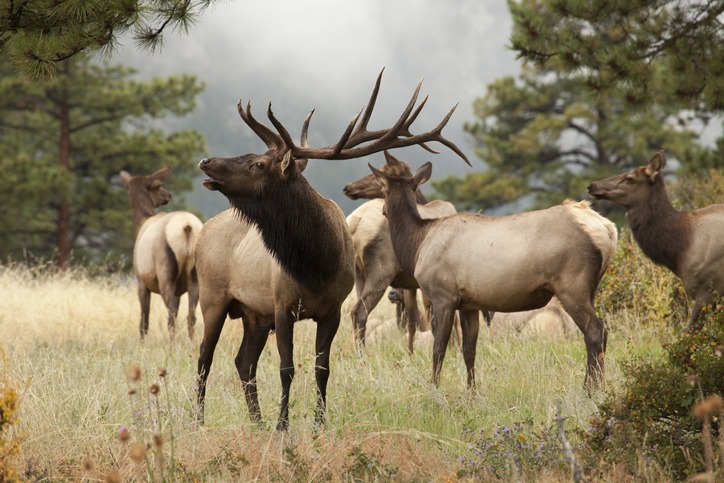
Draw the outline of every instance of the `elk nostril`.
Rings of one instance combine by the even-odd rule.
[[[198,167],[201,168],[209,163],[209,159],[207,158],[202,158],[198,164]]]

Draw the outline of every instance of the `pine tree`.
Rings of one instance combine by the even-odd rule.
[[[132,243],[127,195],[116,183],[118,172],[123,169],[135,174],[149,173],[165,165],[174,166],[174,174],[167,185],[175,194],[191,187],[191,178],[196,172],[194,160],[200,157],[205,148],[202,135],[195,131],[163,132],[159,119],[169,115],[179,116],[192,112],[196,96],[203,88],[193,76],[180,76],[141,82],[130,79],[135,71],[123,67],[94,64],[82,53],[58,65],[56,79],[40,84],[16,74],[8,63],[0,63],[0,166],[4,175],[0,180],[0,190],[4,195],[4,208],[0,213],[0,256],[16,258],[31,255],[46,258],[55,257],[59,267],[67,266],[72,254],[78,259],[90,261],[129,254]]]
[[[59,63],[81,52],[89,54],[112,50],[117,43],[120,36],[129,32],[140,47],[154,50],[161,45],[164,32],[170,29],[186,32],[189,26],[194,23],[200,13],[215,0],[154,0],[150,1],[128,0],[0,0],[0,53],[5,53],[15,69],[31,79],[44,79],[52,77]]]
[[[591,89],[603,94],[613,91],[616,96],[638,106],[659,102],[682,102],[690,109],[721,112],[724,108],[724,35],[721,17],[724,12],[724,0],[623,0],[601,1],[569,0],[510,0],[509,5],[514,21],[511,45],[523,60],[542,67],[554,60],[564,72],[584,73]],[[662,71],[665,75],[662,81],[657,81]]]
[[[462,210],[491,210],[524,200],[526,206],[546,207],[568,198],[580,199],[586,195],[586,186],[591,180],[608,176],[646,163],[655,150],[666,149],[672,158],[687,159],[696,151],[695,133],[685,127],[691,120],[689,115],[672,106],[653,106],[641,112],[616,96],[600,96],[589,89],[585,78],[550,68],[524,67],[519,78],[507,77],[491,83],[485,96],[476,100],[474,107],[475,122],[467,123],[465,129],[472,135],[477,147],[475,152],[487,165],[487,170],[468,174],[463,179],[447,178],[433,183],[437,196],[455,203]]]

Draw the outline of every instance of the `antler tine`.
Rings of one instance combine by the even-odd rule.
[[[237,105],[237,109],[242,119],[257,135],[267,146],[268,149],[275,149],[281,147],[283,144],[283,139],[276,133],[263,124],[257,121],[253,116],[251,112],[251,106],[250,101],[247,103],[246,112],[243,110],[241,98]]]
[[[423,80],[422,78],[418,83],[414,92],[408,104],[400,117],[393,127],[377,140],[378,143],[386,142],[391,139],[396,139],[400,134],[400,130],[405,126],[409,127],[407,121],[416,103]]]
[[[272,106],[271,101],[268,106],[267,112],[267,116],[277,130],[282,139],[284,144],[283,147],[288,149],[292,149],[295,145],[293,141],[291,136],[287,130],[282,124],[274,115],[272,111]]]
[[[305,119],[302,129],[300,137],[300,147],[308,147],[308,130],[311,118],[314,113],[314,109],[312,109]]]
[[[376,82],[369,100],[367,104],[364,109],[364,113],[362,116],[361,122],[359,123],[357,131],[366,131],[369,120],[374,109],[381,84],[381,81],[384,70],[384,66],[377,77]]]
[[[429,97],[427,94],[418,106],[408,119],[400,133],[406,136],[412,136],[411,132],[409,131],[409,127],[413,124],[416,119],[426,103]],[[435,154],[440,154],[440,152],[434,149],[429,147],[426,143],[420,143],[419,146],[429,152]]]
[[[332,157],[337,156],[342,150],[346,145],[362,113],[361,109],[353,118],[335,146],[333,146]]]

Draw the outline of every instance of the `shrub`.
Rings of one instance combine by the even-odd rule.
[[[17,391],[7,375],[7,372],[4,367],[0,377],[0,481],[17,481],[19,478],[15,464],[15,459],[20,450],[20,441],[14,427],[18,422],[17,415],[19,402]],[[3,358],[3,367],[8,364]]]
[[[488,434],[485,430],[473,431],[469,430],[464,433],[463,437],[468,443],[469,454],[458,459],[462,467],[458,473],[458,477],[472,477],[484,480],[495,478],[505,480],[520,480],[522,474],[534,478],[541,470],[549,470],[553,467],[566,468],[563,453],[554,428],[535,433],[529,429],[530,422],[517,422],[511,427],[499,427]]]
[[[685,333],[677,340],[663,346],[666,357],[657,361],[634,359],[624,364],[622,371],[626,382],[620,394],[612,394],[600,408],[600,414],[592,419],[590,428],[581,434],[588,465],[597,466],[601,461],[625,465],[633,475],[641,458],[650,461],[668,473],[672,479],[680,480],[703,470],[702,421],[691,410],[695,404],[711,396],[724,395],[724,311],[716,312],[707,309],[703,315],[705,322],[704,329],[695,333]],[[712,422],[712,433],[715,438],[723,428],[720,418]],[[718,463],[721,471],[724,461]]]

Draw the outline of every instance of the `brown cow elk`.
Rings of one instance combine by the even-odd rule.
[[[604,199],[623,206],[626,210],[626,218],[634,238],[645,255],[655,263],[666,267],[682,280],[687,295],[695,301],[689,320],[689,330],[698,330],[701,326],[700,317],[703,306],[712,303],[724,290],[724,204],[715,204],[690,212],[683,212],[674,208],[667,194],[663,173],[666,161],[665,152],[659,151],[652,157],[647,166],[638,167],[632,171],[591,183],[588,188],[589,194],[595,198]]]
[[[226,316],[241,317],[244,328],[242,343],[235,362],[242,383],[251,420],[261,422],[256,379],[257,363],[270,331],[275,331],[280,358],[281,404],[277,430],[287,430],[289,422],[289,393],[295,370],[293,359],[293,322],[310,317],[317,322],[315,374],[317,386],[315,424],[323,424],[325,419],[327,382],[329,377],[331,345],[339,326],[342,303],[351,291],[354,278],[354,249],[343,213],[333,201],[324,198],[311,187],[301,172],[309,159],[350,159],[393,148],[419,144],[429,150],[424,143],[438,141],[464,157],[457,147],[442,136],[441,131],[454,111],[454,107],[437,127],[422,134],[412,135],[409,129],[425,102],[415,109],[420,83],[397,123],[391,129],[367,131],[381,81],[380,73],[367,106],[355,116],[337,143],[324,148],[312,148],[307,145],[307,134],[311,112],[303,124],[300,145],[296,145],[287,131],[268,108],[267,115],[275,130],[254,119],[249,105],[244,109],[240,101],[237,107],[241,118],[267,146],[265,154],[248,154],[234,157],[202,159],[198,166],[209,176],[202,183],[207,189],[219,191],[229,199],[233,208],[206,223],[197,247],[198,268],[201,285],[200,301],[205,327],[198,363],[198,382],[197,415],[202,423],[207,379],[213,356]]]
[[[428,161],[411,177],[390,177],[370,165],[372,171],[383,185],[386,211],[395,252],[404,269],[413,274],[425,296],[431,300],[434,314],[433,383],[438,384],[443,361],[453,325],[453,313],[457,308],[461,313],[463,355],[467,369],[467,386],[474,386],[474,364],[479,326],[478,311],[515,312],[543,307],[555,295],[583,333],[587,354],[585,386],[590,390],[600,385],[603,379],[607,332],[593,309],[596,290],[616,245],[617,233],[614,224],[594,212],[586,202],[567,202],[549,209],[498,217],[492,217],[470,213],[459,213],[439,219],[425,220],[419,215],[414,193],[431,175],[432,165]]]
[[[418,323],[426,330],[428,325],[425,312],[421,318],[417,302],[417,283],[412,276],[403,271],[394,253],[387,220],[383,213],[384,199],[371,199],[352,212],[347,218],[355,249],[355,287],[358,298],[352,310],[352,316],[356,339],[360,347],[364,345],[368,315],[376,307],[389,286],[404,289],[403,294],[408,333],[408,351],[412,353],[415,333]],[[343,191],[350,198],[373,196],[382,197],[381,189],[375,177],[371,174],[361,179],[347,184]],[[440,200],[428,201],[418,189],[417,198],[418,208],[423,218],[435,218],[456,213],[455,207],[450,203]],[[386,163],[382,169],[388,176],[403,176],[412,174],[409,164],[396,158],[392,154],[385,152]]]
[[[119,173],[121,185],[127,190],[132,210],[132,220],[135,238],[133,257],[133,265],[138,284],[138,295],[141,307],[140,334],[142,340],[147,334],[149,325],[150,297],[151,292],[160,294],[168,310],[168,327],[173,334],[178,313],[181,295],[188,292],[188,317],[187,321],[189,337],[193,337],[196,318],[195,311],[199,296],[199,291],[194,256],[195,243],[203,223],[194,214],[184,211],[164,212],[156,213],[154,209],[168,203],[172,195],[161,186],[171,172],[171,167],[165,167],[148,176],[132,176],[124,170]]]

